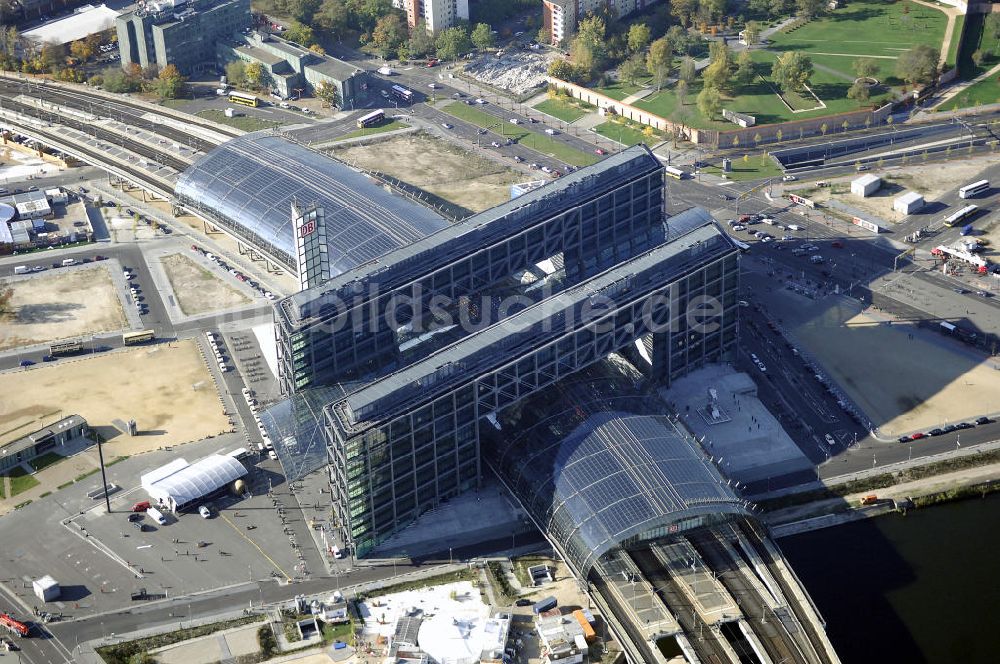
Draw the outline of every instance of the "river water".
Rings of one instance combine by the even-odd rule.
[[[1000,658],[1000,494],[983,499],[973,499],[916,510],[906,516],[894,515],[860,521],[781,539],[779,544],[826,619],[828,633],[844,664],[904,663],[909,664],[996,664]]]

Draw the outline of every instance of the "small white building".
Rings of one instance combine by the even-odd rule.
[[[862,197],[866,197],[877,191],[881,186],[881,178],[872,174],[865,174],[851,182],[851,194]]]
[[[925,203],[923,196],[915,192],[907,192],[894,199],[893,208],[896,211],[906,215],[915,213],[924,207]]]
[[[51,575],[47,575],[39,579],[34,580],[32,584],[34,593],[38,599],[44,602],[52,601],[56,599],[60,596],[61,592],[60,586]]]
[[[68,203],[68,194],[60,188],[45,189],[45,195],[51,204],[64,204]]]

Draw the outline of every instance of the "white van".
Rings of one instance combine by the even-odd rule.
[[[31,269],[27,266],[22,265],[14,267],[14,274],[16,275],[29,273]]]
[[[332,551],[334,558],[339,559],[343,558],[343,553],[341,549],[336,545],[332,546]]]
[[[791,224],[787,226],[788,229],[794,231],[799,231],[803,230],[803,226],[796,224]]]
[[[555,129],[547,128],[546,130],[545,128],[545,133],[549,135],[555,135],[558,133]]]
[[[166,518],[159,510],[154,507],[151,507],[146,510],[146,512],[149,516],[160,525],[165,525],[167,522]]]
[[[289,109],[290,107],[289,103],[283,101],[279,103],[279,107],[283,109]]]
[[[76,259],[68,258],[67,259],[63,259],[61,263],[62,266],[72,266],[77,264],[77,263]]]

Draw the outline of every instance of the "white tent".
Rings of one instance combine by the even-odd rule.
[[[142,487],[147,491],[152,499],[174,511],[202,498],[247,475],[247,471],[241,462],[230,456],[214,454],[204,458],[192,464],[188,464],[184,459],[178,459],[162,467],[141,476]]]

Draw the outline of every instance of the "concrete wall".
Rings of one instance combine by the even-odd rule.
[[[758,145],[756,138],[760,137],[760,144],[779,142],[777,132],[781,131],[781,140],[789,140],[824,134],[832,137],[844,132],[843,126],[846,121],[848,129],[861,129],[882,124],[892,111],[891,103],[876,110],[867,109],[815,118],[739,129],[725,130],[698,129],[685,126],[636,107],[606,96],[591,89],[558,79],[549,77],[549,83],[559,89],[567,90],[575,98],[615,113],[640,124],[651,126],[658,130],[678,135],[694,143],[729,148],[736,146],[752,147]]]

